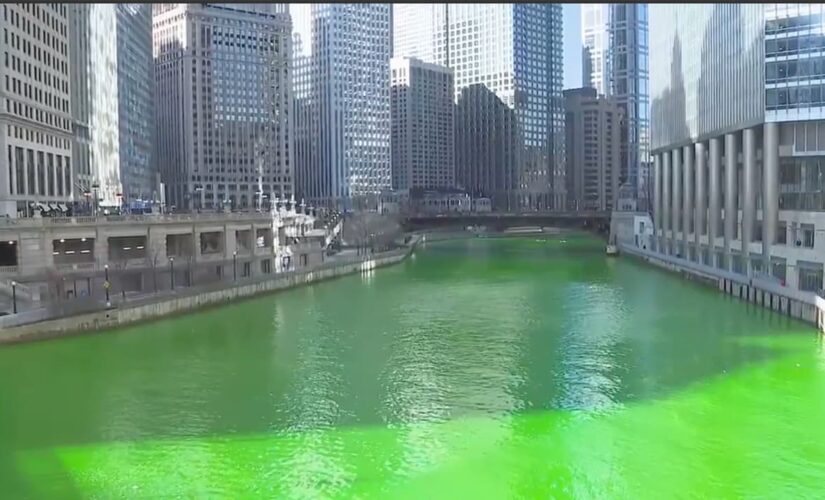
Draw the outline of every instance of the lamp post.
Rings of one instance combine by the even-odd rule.
[[[111,305],[109,287],[110,289],[109,276],[108,271],[109,267],[107,263],[104,267],[104,286],[106,297],[106,305],[107,309]]]
[[[198,207],[197,212],[200,213],[200,212],[203,208],[203,196],[204,190],[203,186],[199,185],[199,186],[195,188],[195,191],[198,195]]]
[[[17,313],[16,292],[17,281],[12,281],[11,283],[12,289],[13,309],[13,313],[15,314]]]
[[[170,272],[171,288],[173,291],[175,286],[174,277],[175,279],[174,270],[174,257],[170,257],[169,259],[170,263]]]
[[[237,251],[234,251],[233,254],[233,281],[236,281],[237,277],[236,269],[236,265]]]
[[[94,216],[97,216],[98,210],[98,190],[100,186],[98,182],[96,180],[91,186],[93,190],[94,196],[94,201],[93,212]]]

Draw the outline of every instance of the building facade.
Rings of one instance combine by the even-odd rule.
[[[598,93],[609,96],[624,110],[625,127],[622,131],[621,155],[622,166],[619,182],[630,185],[635,192],[641,209],[648,210],[650,194],[650,157],[649,153],[650,135],[648,4],[582,4],[583,81],[596,89]]]
[[[153,9],[153,55],[155,62],[157,157],[167,205],[190,208],[247,207],[263,206],[272,200],[292,197],[294,183],[291,72],[291,21],[280,4],[154,4]]]
[[[152,7],[148,4],[117,4],[117,72],[120,175],[124,203],[130,203],[160,199],[158,175],[154,156],[155,126],[154,62],[152,56]]]
[[[564,205],[564,148],[562,82],[562,14],[560,5],[550,4],[398,4],[393,7],[393,52],[395,56],[412,57],[451,68],[454,72],[456,101],[460,104],[462,93],[471,86],[482,85],[514,113],[515,119],[516,150],[512,156],[506,156],[514,162],[494,166],[509,172],[500,176],[503,183],[496,186],[497,194],[482,195],[498,197],[492,201],[498,207],[508,205],[525,209],[561,209]],[[456,143],[481,144],[482,139],[468,135],[474,131],[456,126]],[[466,101],[484,102],[484,107],[471,113],[476,114],[484,110],[499,112],[497,106],[485,99],[473,99]],[[459,144],[456,154],[457,165],[472,165],[469,158],[461,158],[463,148]],[[460,186],[463,179],[457,174],[458,186],[472,191],[472,185]],[[471,90],[473,96],[481,96],[481,90]],[[510,131],[500,131],[507,137]],[[502,144],[501,149],[510,149]],[[480,172],[477,177],[486,177]]]
[[[566,137],[568,209],[573,210],[598,211],[607,211],[615,209],[619,191],[619,176],[621,168],[621,133],[624,113],[621,107],[610,99],[602,95],[598,95],[595,88],[586,88],[565,90],[565,129]]]
[[[71,4],[71,33],[70,54],[73,130],[75,140],[73,154],[76,171],[76,187],[78,193],[88,193],[99,206],[119,207],[122,188],[120,173],[118,94],[117,19],[117,6],[113,4]]]
[[[311,203],[318,205],[345,207],[368,200],[377,203],[379,194],[391,187],[390,63],[391,45],[390,4],[290,4],[290,13],[294,21],[294,59],[296,68],[295,93],[297,193]]]
[[[18,217],[32,215],[36,203],[67,205],[75,195],[72,180],[74,175],[72,153],[71,87],[69,53],[70,7],[65,4],[3,4],[1,22],[5,39],[2,48],[4,61],[0,67],[0,152],[3,156],[0,171],[0,216]]]
[[[656,5],[651,7],[651,66],[653,135],[655,248],[659,252],[756,279],[774,280],[792,288],[810,292],[822,290],[825,247],[825,198],[822,173],[825,162],[825,89],[820,81],[825,72],[825,46],[822,25],[825,10],[821,4],[716,4],[712,5]]]
[[[454,138],[455,112],[452,70],[446,67],[424,62],[414,58],[397,57],[391,60],[392,188],[397,189],[422,188],[427,189],[452,188],[455,184],[455,149]]]

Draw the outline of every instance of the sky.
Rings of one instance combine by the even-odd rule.
[[[563,4],[563,32],[564,68],[564,89],[573,88],[577,88],[581,86],[582,67],[581,54],[581,41],[580,4],[574,4]]]

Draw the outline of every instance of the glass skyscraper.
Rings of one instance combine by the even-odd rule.
[[[648,26],[648,4],[582,4],[582,42],[584,47],[583,56],[590,59],[583,62],[584,73],[583,85],[594,87],[598,93],[606,95],[619,105],[625,114],[621,143],[621,182],[630,186],[636,193],[641,209],[646,209],[650,192],[648,179],[650,167],[649,152],[650,128]]]
[[[118,195],[122,189],[120,174],[117,49],[117,6],[112,4],[71,4],[70,74],[72,78],[71,93],[73,128],[75,139],[73,151],[79,191],[94,192],[100,205],[112,207],[119,204]]]
[[[395,4],[393,15],[393,55],[400,57],[413,57],[454,69],[456,100],[463,103],[483,103],[486,110],[498,109],[484,99],[460,99],[466,89],[481,84],[514,113],[515,122],[514,133],[516,146],[512,154],[502,154],[500,158],[512,158],[512,164],[495,166],[495,170],[507,170],[503,183],[466,185],[472,165],[461,166],[469,160],[462,157],[462,151],[472,151],[474,143],[481,146],[480,132],[459,124],[484,122],[456,120],[457,184],[477,195],[491,196],[497,208],[562,209],[565,203],[564,180],[565,175],[562,85],[562,10],[559,4]],[[459,115],[468,113],[459,109]],[[512,137],[509,133],[500,136]]]
[[[159,185],[154,156],[154,63],[152,55],[152,9],[150,4],[117,4],[117,48],[120,170],[123,189],[124,201],[129,202],[139,199],[148,200],[159,199],[158,189]]]
[[[772,281],[799,292],[809,303],[824,286],[825,256],[825,100],[825,5],[798,4],[692,4],[656,5],[651,7],[652,150],[654,162],[654,218],[656,251],[706,266],[704,272],[733,273],[752,280]]]
[[[377,200],[380,193],[391,188],[390,66],[391,45],[390,4],[290,4],[290,13],[294,21],[293,51],[295,102],[294,109],[296,132],[296,192],[310,203],[346,207],[357,197],[359,203],[368,199]]]

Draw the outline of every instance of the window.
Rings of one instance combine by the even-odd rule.
[[[805,291],[812,291],[817,292],[823,289],[823,271],[822,264],[812,262],[798,261],[797,265],[798,267],[799,289]]]
[[[814,248],[815,232],[815,228],[813,224],[801,224],[802,242],[802,246],[806,248]]]

